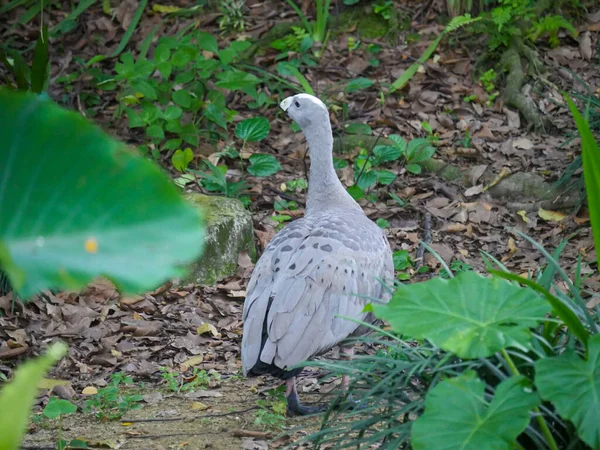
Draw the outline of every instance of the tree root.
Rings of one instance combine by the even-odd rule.
[[[516,41],[503,54],[500,61],[500,68],[508,72],[504,94],[504,101],[506,105],[511,106],[519,110],[528,123],[533,126],[536,132],[548,132],[554,128],[549,118],[541,115],[534,101],[527,95],[522,92],[522,88],[525,82],[525,73],[523,69],[523,58],[533,68],[537,70],[542,64],[537,57],[535,51],[525,46],[522,42]]]

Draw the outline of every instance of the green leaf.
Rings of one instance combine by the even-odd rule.
[[[408,172],[409,172],[416,175],[420,174],[422,169],[420,165],[416,164],[409,164],[405,167]]]
[[[388,220],[382,218],[378,218],[376,221],[376,224],[381,228],[386,228],[390,225]]]
[[[212,103],[209,104],[204,113],[204,116],[209,120],[213,122],[222,128],[227,130],[227,122],[224,113],[223,109]]]
[[[190,93],[185,89],[180,89],[180,90],[173,92],[172,97],[173,102],[182,107],[188,109],[191,105],[192,97]]]
[[[181,146],[182,140],[183,139],[177,138],[173,139],[171,139],[167,140],[163,147],[165,149],[169,150],[173,150],[177,149]]]
[[[365,170],[360,177],[356,183],[358,187],[364,191],[376,183],[377,179],[377,170]]]
[[[378,170],[376,171],[377,177],[377,182],[383,185],[388,185],[394,181],[396,177],[396,176],[393,172],[386,170]]]
[[[549,310],[549,306],[537,293],[527,288],[521,288],[495,277],[489,278],[468,270],[449,280],[438,278],[398,288],[388,305],[373,304],[373,310],[378,318],[388,321],[395,332],[419,339],[428,339],[440,348],[453,353],[464,359],[484,358],[508,347],[513,347],[525,350],[529,348],[531,337],[529,328],[537,325]]]
[[[241,71],[231,70],[230,70],[217,74],[218,81],[214,84],[218,87],[231,90],[239,90],[255,86],[261,81],[259,78],[252,74]]]
[[[254,176],[263,177],[269,176],[274,174],[283,168],[281,166],[274,156],[270,155],[262,154],[255,154],[250,156],[249,160],[251,165],[248,168],[248,172]]]
[[[196,40],[199,48],[203,50],[209,51],[215,54],[219,52],[218,44],[216,38],[209,33],[200,31],[196,36]]]
[[[407,151],[407,160],[412,163],[417,163],[425,160],[430,158],[435,152],[435,148],[431,145],[427,139],[421,138],[411,140],[408,144]]]
[[[240,139],[247,142],[253,142],[260,141],[266,138],[270,130],[270,123],[265,117],[255,117],[253,118],[247,119],[237,124],[235,131],[235,135]]]
[[[398,250],[393,253],[393,261],[395,270],[400,271],[406,270],[409,268],[414,266],[413,262],[408,251],[406,250]]]
[[[132,88],[136,93],[140,93],[146,98],[152,100],[157,100],[157,93],[155,88],[149,81],[145,80],[135,80],[130,83]]]
[[[398,135],[393,134],[389,136],[389,138],[400,151],[402,153],[406,153],[407,149],[407,144],[406,142],[402,137]]]
[[[401,157],[402,152],[398,147],[394,146],[377,145],[373,150],[373,154],[377,160],[381,163],[394,161]]]
[[[168,79],[170,76],[172,72],[172,67],[171,63],[167,62],[157,63],[157,68],[159,72],[160,72],[164,79]]]
[[[20,441],[26,430],[30,412],[38,393],[38,386],[42,378],[52,366],[66,354],[67,346],[62,343],[55,343],[50,346],[44,355],[21,365],[15,372],[14,379],[0,389],[0,411],[10,411],[10,414],[0,414],[0,448],[10,450],[20,448]]]
[[[581,439],[594,449],[600,448],[600,333],[589,339],[587,362],[571,350],[557,357],[539,359],[535,364],[535,384],[543,399],[552,402],[560,416],[573,422]]]
[[[170,57],[170,49],[168,45],[163,44],[159,44],[156,48],[154,54],[154,59],[156,63],[164,63],[168,61]]]
[[[61,415],[75,413],[77,410],[77,406],[67,400],[51,397],[43,411],[43,415],[48,418],[53,419]]]
[[[161,141],[165,137],[163,128],[159,125],[154,124],[148,127],[146,130],[147,135],[152,138],[157,139],[161,139]]]
[[[414,423],[411,435],[411,445],[416,450],[479,450],[483,449],[510,450],[515,448],[516,439],[526,428],[530,420],[530,411],[539,404],[539,398],[531,389],[526,378],[522,376],[514,376],[505,380],[497,386],[495,394],[491,402],[486,401],[484,394],[485,390],[485,383],[476,377],[472,371],[464,375],[442,381],[426,395],[425,411]]]
[[[77,114],[63,109],[40,97],[0,90],[0,212],[0,250],[0,265],[8,274],[12,284],[21,297],[28,297],[41,290],[51,288],[78,289],[99,275],[112,279],[125,293],[151,290],[164,281],[182,275],[182,265],[199,257],[203,240],[200,212],[181,198],[177,189],[160,168],[124,145],[115,141]],[[18,268],[25,272],[25,280],[18,280]],[[144,189],[132,188],[143,185]]]
[[[582,158],[585,184],[589,210],[593,233],[595,248],[600,250],[600,148],[591,131],[588,121],[583,118],[570,98],[565,95],[565,97],[578,128],[582,142]],[[597,260],[600,265],[600,253],[597,253]]]
[[[192,59],[192,54],[186,49],[180,49],[175,52],[172,57],[170,62],[174,67],[182,68],[188,64]]]
[[[167,120],[174,120],[179,119],[182,115],[183,111],[179,107],[172,105],[168,105],[164,112],[164,118]]]
[[[347,192],[350,194],[353,199],[357,201],[364,198],[365,196],[364,192],[359,186],[355,185],[354,185],[347,188]]]
[[[370,126],[366,124],[360,123],[350,123],[345,126],[345,131],[350,134],[362,134],[369,135],[373,132]]]
[[[362,89],[365,89],[370,87],[375,83],[371,80],[366,78],[357,78],[351,81],[346,85],[345,90],[346,93],[352,93]]]
[[[184,150],[177,150],[173,155],[171,159],[174,168],[180,172],[184,172],[187,168],[189,164],[193,159],[194,155],[192,150],[189,147]]]

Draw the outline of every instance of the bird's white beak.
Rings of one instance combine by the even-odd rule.
[[[288,111],[287,110],[291,105],[293,98],[294,97],[290,96],[281,101],[280,106],[280,108],[284,110],[284,111]]]

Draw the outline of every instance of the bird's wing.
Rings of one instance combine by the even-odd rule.
[[[242,349],[244,366],[255,363],[259,356],[261,361],[283,368],[297,364],[332,347],[347,337],[359,326],[355,323],[335,315],[340,315],[362,320],[367,316],[363,312],[364,304],[375,299],[390,299],[381,282],[390,284],[394,278],[389,245],[381,229],[360,212],[343,218],[325,214],[310,222],[306,221],[289,230],[279,239],[279,233],[274,240],[272,250],[261,257],[265,262],[259,261],[251,279],[245,312],[244,337],[248,343]],[[267,336],[261,350],[263,331]]]

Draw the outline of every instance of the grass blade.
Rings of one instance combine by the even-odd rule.
[[[48,77],[49,62],[48,47],[48,31],[47,26],[43,26],[35,46],[31,72],[31,92],[40,93],[45,89]]]
[[[147,4],[149,0],[142,0],[139,4],[130,24],[129,25],[119,44],[118,48],[109,56],[112,58],[117,57],[124,49],[128,43],[134,32],[136,27],[139,22]]]
[[[600,150],[598,144],[591,131],[587,120],[583,118],[572,100],[566,94],[565,97],[575,121],[581,137],[582,143],[582,154],[584,177],[588,201],[588,205],[594,238],[594,244],[596,249],[600,249]],[[600,264],[600,252],[597,257]]]

